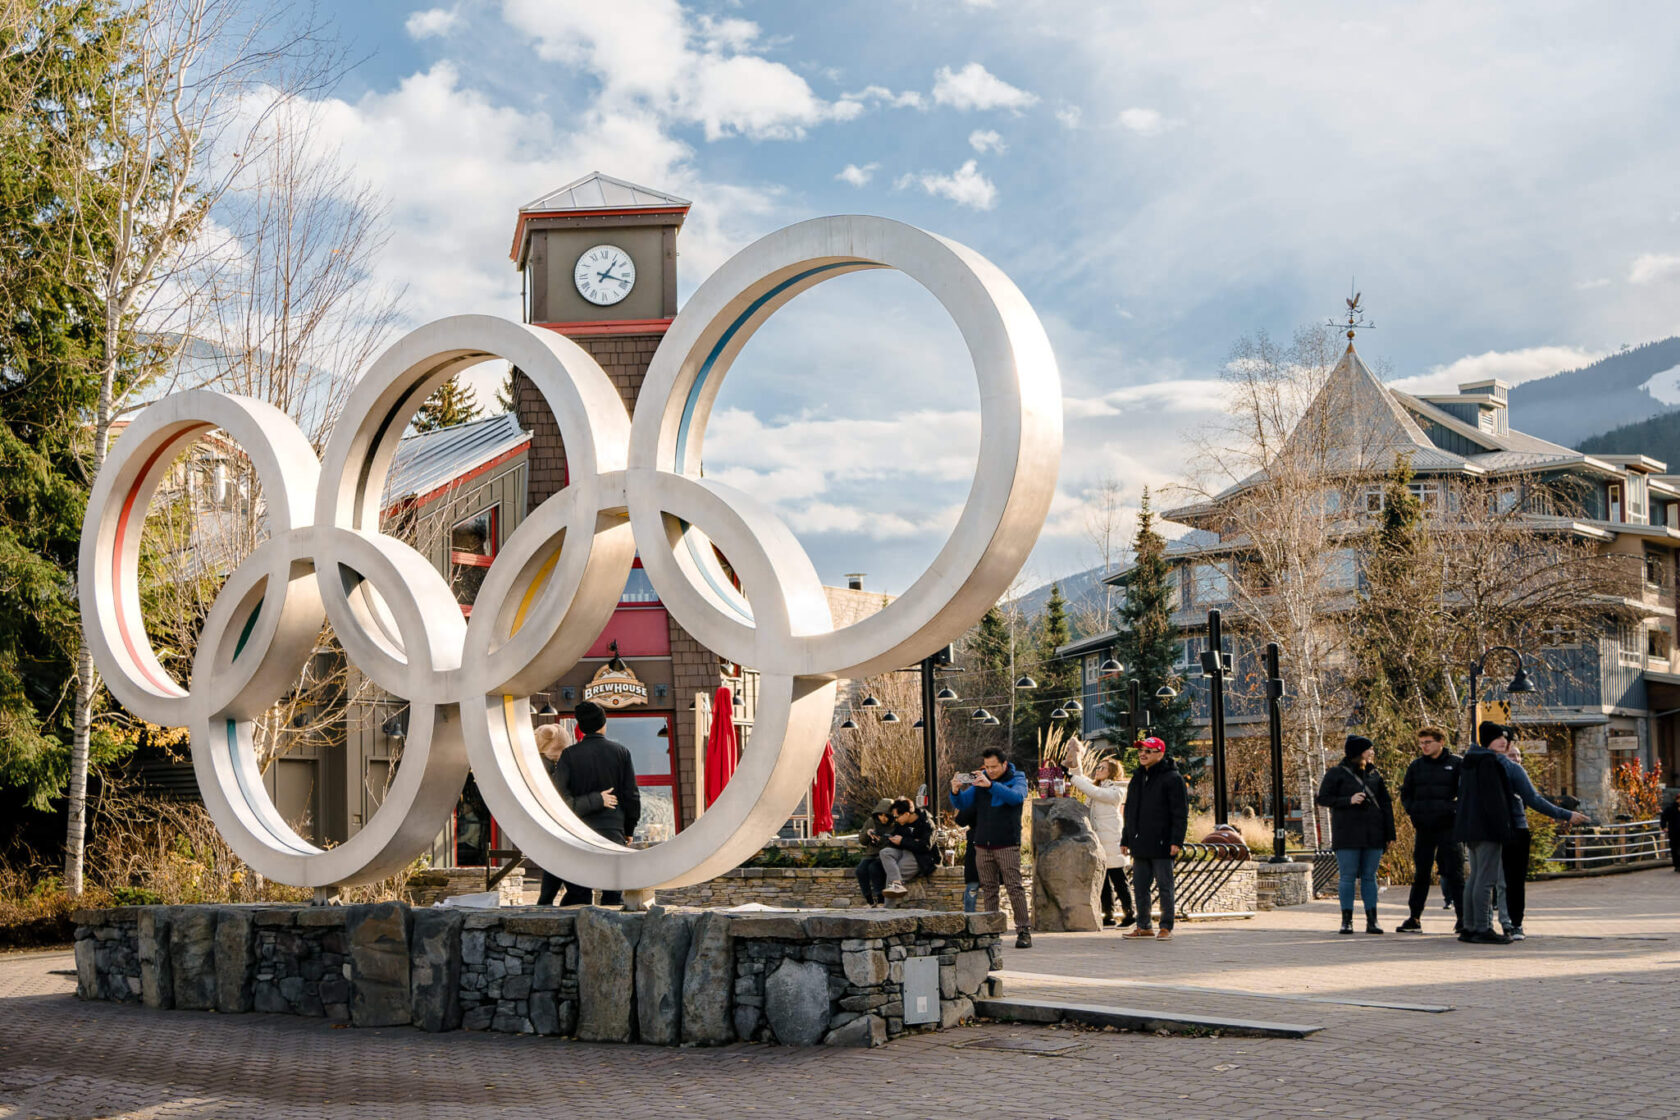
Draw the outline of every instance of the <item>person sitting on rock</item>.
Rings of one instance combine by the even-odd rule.
[[[858,838],[863,857],[854,871],[865,906],[881,906],[884,902],[882,890],[886,882],[886,875],[880,857],[893,825],[891,814],[893,802],[891,798],[881,798],[875,806],[870,817],[860,830]]]
[[[887,879],[881,893],[886,897],[901,898],[909,893],[906,883],[920,875],[930,875],[935,867],[933,822],[927,811],[916,806],[907,798],[897,798],[890,806],[893,825],[879,859]]]

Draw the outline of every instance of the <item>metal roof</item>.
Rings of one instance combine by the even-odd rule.
[[[385,488],[384,503],[387,507],[400,499],[424,496],[452,482],[476,468],[530,441],[530,434],[520,427],[517,415],[511,412],[428,432],[412,434],[402,440],[394,457]]]
[[[575,210],[688,207],[692,203],[684,199],[594,171],[577,180],[556,189],[522,206],[520,213]]]

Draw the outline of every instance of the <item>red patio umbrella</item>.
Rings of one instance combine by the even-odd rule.
[[[811,812],[811,835],[816,836],[833,832],[834,827],[832,814],[836,778],[832,742],[827,742],[811,791],[809,803]]]
[[[721,793],[736,768],[738,749],[733,716],[733,696],[728,686],[719,686],[713,700],[711,721],[707,739],[705,785],[705,805],[709,808]]]

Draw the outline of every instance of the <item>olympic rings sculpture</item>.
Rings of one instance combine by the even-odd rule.
[[[319,462],[298,427],[277,408],[252,399],[205,391],[177,394],[147,407],[125,431],[96,482],[86,516],[78,569],[86,635],[111,692],[129,711],[156,724],[189,727],[197,783],[212,818],[241,858],[274,881],[319,888],[390,876],[426,850],[444,824],[470,771],[501,828],[538,864],[586,886],[632,891],[702,882],[738,865],[778,831],[812,782],[832,720],[837,681],[908,665],[962,634],[1005,592],[1035,543],[1054,494],[1062,443],[1059,373],[1041,322],[1013,282],[969,248],[889,219],[842,215],[794,224],[751,244],[708,278],[674,320],[650,364],[633,421],[606,374],[585,350],[556,332],[482,315],[451,317],[418,328],[384,351],[356,386]],[[898,269],[932,292],[960,328],[979,382],[982,424],[980,457],[965,508],[930,568],[881,612],[836,630],[813,566],[788,528],[753,496],[700,476],[701,452],[709,414],[727,369],[755,330],[792,297],[831,277],[872,268]],[[637,552],[671,616],[709,650],[760,672],[760,703],[752,739],[722,796],[673,839],[639,851],[612,845],[586,828],[557,795],[536,749],[528,700],[580,660],[609,621]],[[530,378],[555,415],[567,456],[569,485],[535,508],[502,545],[466,620],[442,575],[415,549],[378,531],[382,491],[401,437],[418,406],[455,372],[492,357],[508,360]],[[322,850],[297,835],[266,795],[252,746],[252,725],[296,683],[326,619],[349,660],[381,688],[412,705],[403,756],[382,806],[347,842]],[[219,428],[249,454],[266,499],[267,537],[229,576],[208,614],[185,688],[160,665],[141,620],[137,561],[146,509],[177,455],[210,430]],[[745,595],[724,574],[711,544],[730,559]]]

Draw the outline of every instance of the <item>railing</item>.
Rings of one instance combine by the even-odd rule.
[[[1652,820],[1620,823],[1571,832],[1561,836],[1549,860],[1562,866],[1566,870],[1590,870],[1662,859],[1669,856],[1669,842],[1658,821]]]
[[[1175,908],[1179,917],[1210,912],[1211,905],[1249,857],[1246,849],[1225,845],[1192,844],[1183,844],[1174,862]]]

